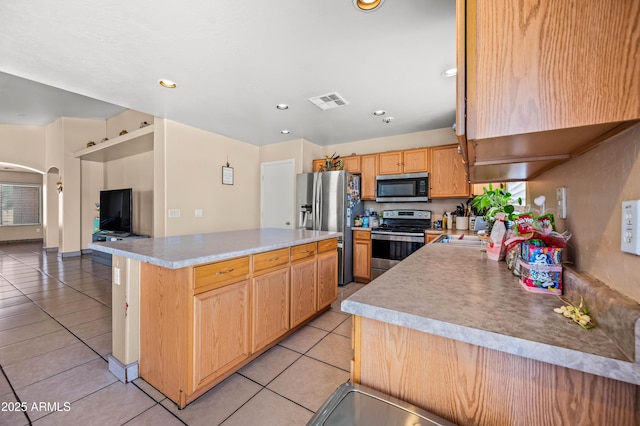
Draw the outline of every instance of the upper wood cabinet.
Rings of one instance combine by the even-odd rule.
[[[353,174],[357,174],[361,173],[360,161],[360,156],[355,156],[339,157],[343,162],[343,169]],[[312,161],[312,171],[317,172],[321,171],[325,164],[325,159],[317,159]]]
[[[429,148],[421,148],[412,150],[386,152],[378,154],[379,156],[379,167],[378,174],[383,175],[390,174],[413,173],[424,172],[428,171],[429,165]]]
[[[458,145],[449,145],[431,148],[431,155],[432,159],[431,172],[429,176],[430,192],[430,198],[470,197],[470,186],[465,171],[461,154],[458,154]]]
[[[376,177],[378,173],[378,154],[372,154],[368,155],[361,155],[361,200],[375,200],[376,196]]]
[[[325,162],[323,159],[317,159],[312,161],[312,171],[315,172],[320,172]]]
[[[627,128],[640,118],[640,97],[635,95],[640,92],[640,55],[637,48],[640,35],[640,15],[637,1],[597,2],[560,2],[552,0],[491,1],[457,0],[458,56],[457,132],[473,179],[480,182],[527,179],[577,155],[596,144]]]

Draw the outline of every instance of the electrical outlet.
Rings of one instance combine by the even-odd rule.
[[[172,218],[176,218],[181,216],[181,212],[180,209],[169,209],[168,212],[168,217]]]
[[[557,203],[557,217],[563,219],[567,218],[566,195],[566,187],[561,187],[556,189]]]
[[[195,209],[195,217],[203,217],[203,210],[201,209]]]
[[[626,201],[622,203],[621,234],[621,251],[638,255],[640,255],[640,222],[639,218],[640,210],[640,200],[634,200],[632,201]]]
[[[120,285],[120,268],[115,267],[114,269],[113,267],[113,280],[114,284],[119,285]]]

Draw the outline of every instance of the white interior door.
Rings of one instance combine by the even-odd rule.
[[[294,186],[295,170],[295,163],[293,159],[287,160],[261,163],[261,228],[283,228],[292,229],[295,227],[294,216],[295,208],[294,204],[295,190]]]

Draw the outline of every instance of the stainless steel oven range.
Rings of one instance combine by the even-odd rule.
[[[388,210],[383,212],[383,224],[377,228],[371,229],[372,249],[371,272],[373,280],[423,246],[425,241],[425,235],[424,230],[431,227],[431,210]]]

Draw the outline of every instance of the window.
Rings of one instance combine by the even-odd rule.
[[[0,203],[1,209],[0,226],[25,225],[41,225],[41,186],[36,184],[24,184],[0,183]]]
[[[518,207],[518,199],[521,198],[522,202],[522,206],[523,211],[526,211],[524,206],[526,205],[526,184],[525,180],[520,182],[507,182],[506,187],[507,192],[511,193],[512,203],[510,203]]]

